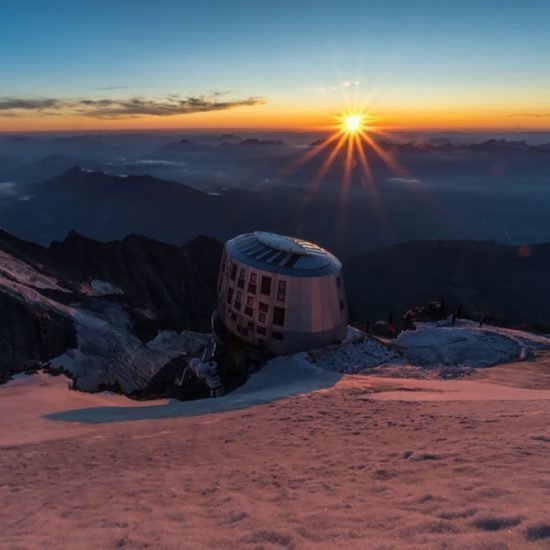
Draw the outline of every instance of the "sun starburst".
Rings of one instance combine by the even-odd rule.
[[[353,114],[351,115],[344,115],[342,122],[342,128],[346,133],[353,134],[362,131],[364,126],[364,118],[365,118],[363,114]]]
[[[380,137],[387,139],[390,135],[378,122],[377,118],[365,109],[357,108],[350,108],[333,118],[333,124],[326,129],[332,132],[325,138],[317,141],[301,156],[285,169],[285,173],[289,174],[316,158],[321,160],[311,180],[311,192],[306,202],[312,198],[314,193],[334,165],[342,165],[340,206],[339,213],[340,223],[345,215],[352,182],[357,182],[365,188],[374,204],[375,210],[380,219],[385,218],[379,193],[379,184],[375,180],[375,172],[380,173],[381,165],[385,165],[393,173],[403,178],[403,180],[410,179],[410,174],[400,166],[389,148]]]

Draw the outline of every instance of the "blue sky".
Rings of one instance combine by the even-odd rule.
[[[100,1],[23,0],[2,6],[0,28],[0,97],[110,98],[135,96],[146,97],[175,93],[194,96],[228,91],[231,98],[260,97],[279,106],[321,104],[327,99],[319,96],[347,81],[360,81],[362,90],[376,89],[387,105],[451,105],[458,100],[483,107],[493,96],[496,102],[508,102],[526,112],[545,112],[550,91],[550,1],[397,1],[231,1]]]

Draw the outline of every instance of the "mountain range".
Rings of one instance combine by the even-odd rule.
[[[7,183],[3,193],[0,187],[0,226],[19,237],[46,245],[53,241],[62,239],[72,230],[99,240],[116,240],[132,233],[179,245],[200,234],[209,235],[223,241],[237,234],[255,230],[263,230],[298,236],[318,243],[345,259],[363,252],[410,240],[493,240],[519,244],[550,240],[547,222],[550,208],[541,197],[539,187],[510,190],[503,187],[492,190],[444,185],[435,191],[412,180],[389,180],[375,188],[344,192],[284,185],[267,187],[253,191],[235,188],[211,192],[200,191],[188,185],[158,179],[151,176],[116,176],[95,170],[73,167],[56,177],[35,183],[25,184]]]

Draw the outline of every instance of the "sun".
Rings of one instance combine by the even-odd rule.
[[[364,127],[364,115],[358,114],[354,114],[352,115],[348,115],[343,118],[343,123],[342,125],[345,132],[354,134],[362,131]]]

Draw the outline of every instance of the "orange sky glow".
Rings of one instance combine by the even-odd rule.
[[[6,117],[0,117],[0,132],[65,131],[93,131],[208,129],[231,129],[286,130],[293,131],[326,129],[332,125],[335,117],[349,107],[333,105],[295,105],[281,102],[268,104],[249,107],[239,107],[227,110],[161,117],[157,116],[143,116],[132,118],[105,119],[67,114],[44,115],[40,113]],[[390,129],[415,130],[464,130],[541,131],[550,129],[550,109],[531,110],[524,107],[506,105],[489,107],[461,106],[401,106],[395,105],[364,111],[372,115],[375,125]]]

